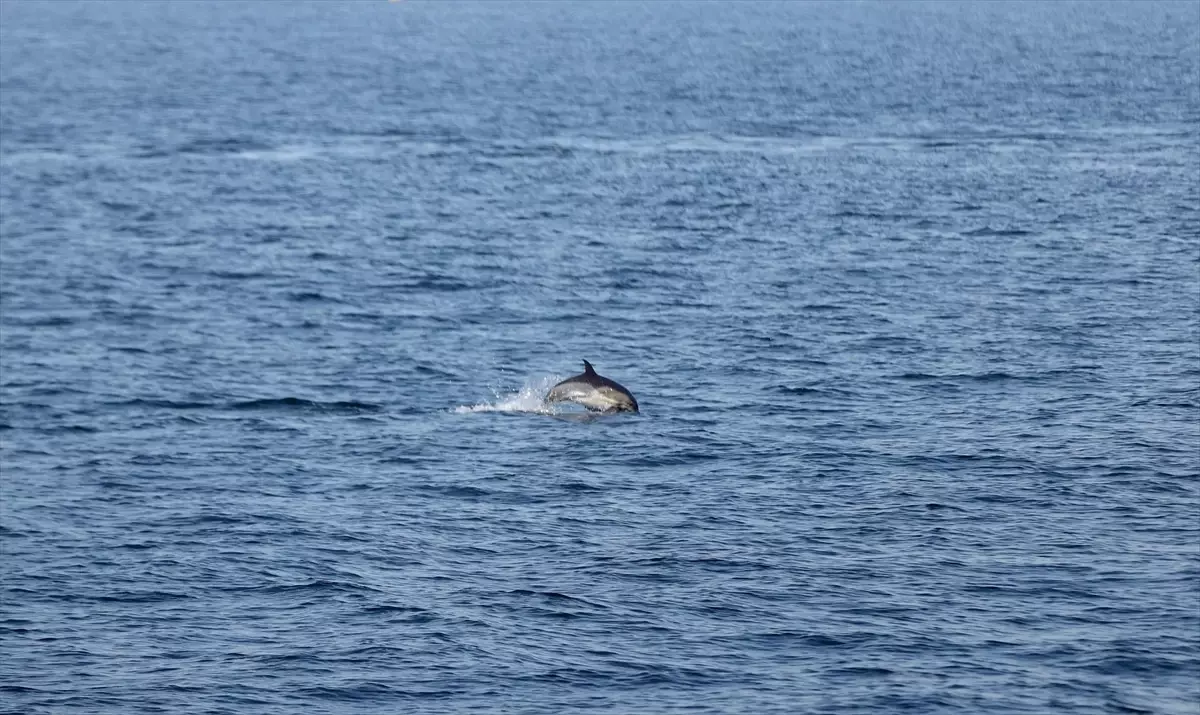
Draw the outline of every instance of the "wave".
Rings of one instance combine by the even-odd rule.
[[[200,138],[189,141],[175,148],[176,152],[180,154],[195,154],[208,155],[237,154],[245,152],[263,152],[275,149],[270,145],[257,140],[245,137],[215,137],[213,138]]]
[[[282,398],[250,400],[231,404],[227,408],[235,410],[293,410],[335,412],[378,412],[384,410],[381,406],[369,403],[354,401],[323,402],[291,397]]]
[[[352,400],[325,402],[292,397],[241,400],[227,403],[140,398],[107,404],[117,407],[143,407],[179,410],[207,409],[241,411],[274,410],[286,410],[359,413],[364,412],[382,412],[385,408],[381,405]]]
[[[962,235],[970,237],[997,237],[1022,236],[1029,235],[1033,232],[1024,229],[1002,228],[995,228],[989,225],[986,225],[977,229],[963,232]]]

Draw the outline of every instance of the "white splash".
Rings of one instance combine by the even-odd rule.
[[[546,403],[544,399],[549,390],[560,379],[554,376],[545,377],[527,380],[520,390],[514,393],[503,393],[499,390],[493,389],[495,401],[455,407],[450,411],[461,414],[487,412],[532,413],[550,415],[560,414],[557,406]]]

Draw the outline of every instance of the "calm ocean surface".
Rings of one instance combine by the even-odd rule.
[[[1200,713],[1200,4],[840,3],[0,2],[0,711],[8,713],[715,713]],[[592,419],[541,409],[539,395],[586,360],[636,394],[642,413]]]

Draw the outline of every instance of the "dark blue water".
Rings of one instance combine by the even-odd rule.
[[[1200,713],[1200,7],[1194,3],[888,4],[114,3],[6,2],[0,5],[0,528],[3,563],[1,702],[10,713]],[[588,419],[544,409],[538,397],[586,358],[638,396],[642,414]]]

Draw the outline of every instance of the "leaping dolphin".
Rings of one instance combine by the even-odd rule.
[[[584,372],[560,382],[551,388],[546,398],[546,403],[565,402],[576,402],[591,411],[608,413],[625,411],[638,413],[639,409],[636,399],[628,390],[614,381],[599,375],[588,361],[584,360]]]

